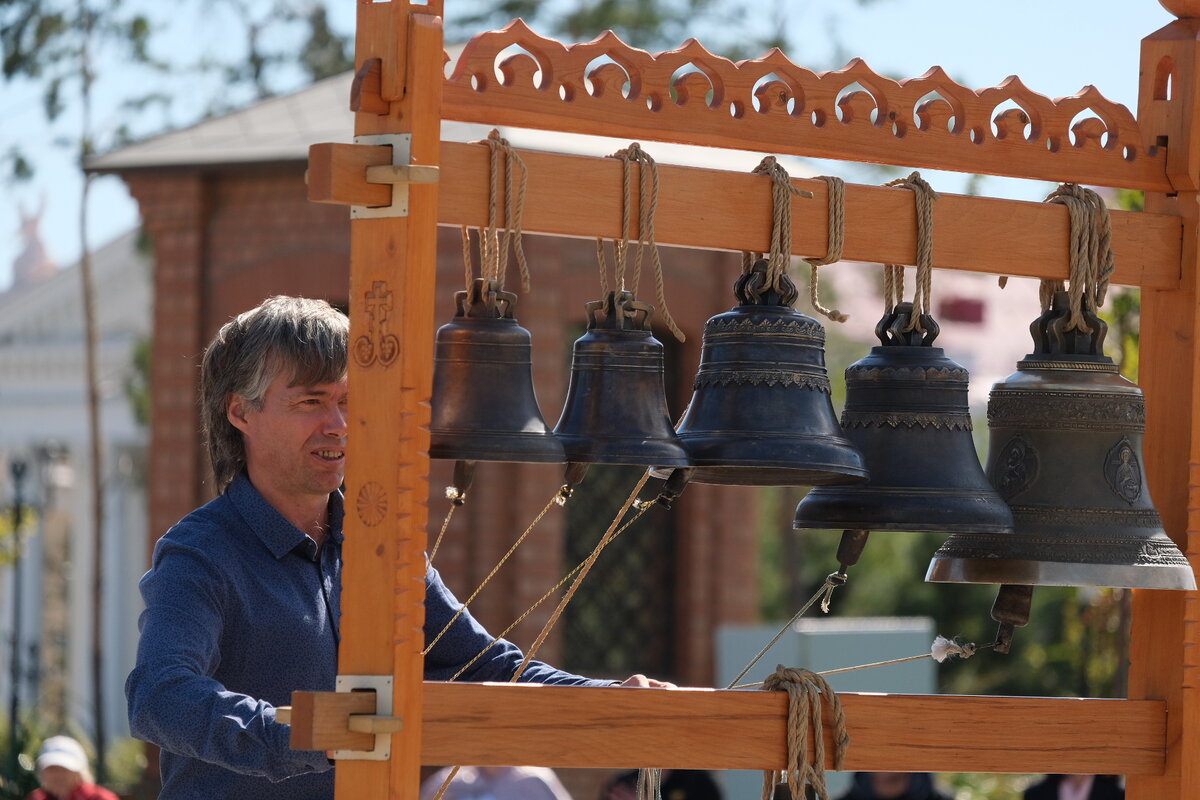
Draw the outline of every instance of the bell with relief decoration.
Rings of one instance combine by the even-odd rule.
[[[883,317],[875,329],[880,345],[846,369],[846,400],[840,423],[846,437],[862,451],[871,479],[865,486],[817,486],[796,506],[795,529],[922,531],[1001,534],[1012,532],[1012,516],[1006,504],[989,484],[975,450],[968,401],[968,371],[932,345],[940,329],[929,315],[920,315],[921,330],[909,330],[914,305],[905,301]]]
[[[635,299],[631,291],[609,291],[602,300],[587,303],[588,323],[586,333],[574,343],[570,382],[564,408],[554,432],[563,445],[569,464],[665,465],[685,468],[690,462],[686,451],[673,429],[666,403],[663,346],[651,333],[650,322],[653,306]]]
[[[797,294],[794,284],[783,274],[781,292],[767,282],[768,262],[761,259],[735,281],[734,292],[739,305],[706,321],[700,362],[692,400],[677,430],[694,463],[693,482],[733,485],[815,485],[862,482],[868,477],[861,453],[842,433],[832,406],[824,358],[824,329],[817,321],[791,308]]]
[[[531,376],[531,336],[513,316],[517,295],[500,289],[498,281],[476,278],[469,291],[459,291],[455,296],[457,311],[452,321],[439,329],[436,334],[430,431],[430,457],[466,461],[549,462],[564,462],[563,447],[549,429],[539,409]]]
[[[1017,364],[1019,370],[993,387],[988,408],[990,443],[987,472],[990,482],[1011,507],[1014,519],[1013,534],[953,534],[932,558],[926,581],[1004,584],[992,616],[1002,623],[998,650],[1005,651],[1014,626],[1028,618],[1028,587],[1042,585],[1124,587],[1187,590],[1197,588],[1189,562],[1163,529],[1145,481],[1142,445],[1146,410],[1141,389],[1121,376],[1102,348],[1107,326],[1084,301],[1083,317],[1090,332],[1066,329],[1070,313],[1067,293],[1056,292],[1050,308],[1031,324],[1035,351]]]

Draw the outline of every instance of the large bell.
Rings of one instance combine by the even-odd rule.
[[[734,292],[739,304],[729,311],[710,318],[705,325],[700,365],[691,402],[677,430],[693,460],[692,482],[732,485],[814,485],[861,482],[868,477],[861,453],[842,434],[831,403],[829,382],[824,363],[824,329],[817,321],[791,308],[798,293],[787,275],[782,275],[783,294],[767,283],[767,262],[761,259],[735,281]]]
[[[665,396],[663,346],[651,333],[649,322],[654,307],[636,300],[631,292],[610,290],[602,300],[587,303],[588,326],[584,335],[574,342],[571,375],[563,411],[554,432],[564,447],[567,461],[576,464],[603,464],[688,466],[688,454],[672,427]]]
[[[1107,326],[1085,303],[1084,319],[1091,332],[1066,329],[1069,313],[1067,293],[1056,292],[1050,308],[1030,325],[1036,347],[1018,365],[1018,371],[992,387],[988,410],[990,437],[987,477],[1014,512],[1013,534],[953,534],[934,555],[925,579],[933,582],[1004,583],[992,616],[1001,622],[1000,650],[1006,649],[1005,639],[1028,613],[1028,587],[1040,585],[1078,586],[1085,585],[1183,590],[1196,589],[1194,574],[1185,557],[1163,529],[1144,478],[1142,448],[1146,408],[1140,388],[1119,375],[1116,365],[1101,350]]]
[[[455,293],[456,317],[437,331],[431,406],[431,458],[467,461],[564,462],[563,447],[549,429],[538,407],[531,375],[531,336],[514,318],[515,294],[501,290],[497,280],[475,279],[470,290]]]
[[[914,307],[906,301],[882,318],[875,330],[881,344],[846,369],[846,400],[840,422],[845,435],[862,453],[871,477],[863,486],[826,486],[813,488],[797,506],[793,527],[801,529],[916,531],[945,531],[998,534],[1012,531],[1012,514],[988,482],[974,447],[968,401],[968,371],[932,345],[940,329],[929,315],[920,315],[924,332],[908,330]]]

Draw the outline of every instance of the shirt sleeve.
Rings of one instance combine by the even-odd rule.
[[[455,615],[463,606],[443,583],[437,571],[430,565],[426,575],[426,620],[424,629],[427,652],[425,663],[425,678],[436,681],[458,680],[467,682],[508,681],[515,674],[524,657],[520,649],[507,640],[494,638],[465,610],[455,620]],[[617,682],[606,680],[595,680],[563,671],[536,660],[531,662],[518,680],[523,683],[532,683],[585,686],[611,686]],[[449,627],[433,647],[428,646],[448,625]],[[456,673],[465,668],[463,674],[455,679]]]
[[[276,782],[303,773],[327,771],[332,766],[323,752],[290,750],[289,743],[290,726],[275,723],[275,708],[267,702],[229,690],[212,677],[220,662],[220,645],[228,580],[201,550],[163,538],[156,547],[153,566],[139,584],[146,607],[138,621],[141,633],[135,666],[125,683],[130,727],[132,735],[170,752],[215,764],[245,775],[261,776]]]

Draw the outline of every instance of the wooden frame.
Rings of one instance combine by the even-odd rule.
[[[1165,527],[1195,565],[1198,551],[1190,534],[1200,525],[1200,436],[1197,431],[1197,191],[1200,187],[1199,58],[1200,2],[1170,2],[1182,18],[1144,39],[1138,115],[1089,91],[1054,102],[1011,80],[993,89],[972,92],[936,70],[910,81],[888,81],[857,60],[844,70],[817,76],[776,53],[738,65],[711,55],[695,42],[657,56],[628,47],[611,35],[570,47],[536,35],[519,22],[473,39],[449,79],[443,73],[442,2],[358,0],[357,77],[351,102],[358,134],[410,133],[413,164],[440,168],[441,183],[410,186],[409,216],[352,223],[351,341],[381,345],[383,314],[400,345],[393,358],[353,358],[340,674],[392,675],[395,716],[404,718],[388,762],[339,761],[336,796],[416,799],[421,761],[547,765],[783,768],[783,698],[760,693],[689,690],[676,692],[422,683],[423,590],[436,225],[485,224],[486,148],[438,141],[439,120],[448,119],[1135,188],[1146,190],[1146,214],[1113,214],[1118,282],[1143,287],[1141,379],[1147,402],[1146,469]],[[1200,796],[1200,699],[1197,695],[1200,612],[1194,593],[1135,591],[1129,700],[843,695],[851,735],[851,769],[1124,772],[1131,800],[1181,800]],[[1036,277],[1066,277],[1068,216],[1060,206],[949,196],[937,204],[936,266]],[[725,249],[766,249],[768,193],[749,175],[663,166],[657,233],[662,243]],[[531,184],[526,231],[581,236],[616,235],[621,167],[611,160],[527,152]],[[912,263],[915,249],[911,196],[901,190],[848,186],[846,258]],[[318,146],[309,164],[313,200],[351,203],[379,193],[364,177],[367,166],[390,163],[387,148],[366,148],[355,156]],[[825,253],[823,183],[797,181],[818,197],[794,204],[793,253]],[[700,191],[725,201],[700,212],[687,199]],[[1021,106],[990,118],[1001,101]],[[843,92],[854,81],[867,91]]]

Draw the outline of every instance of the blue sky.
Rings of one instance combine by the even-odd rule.
[[[847,0],[777,0],[754,4],[772,12],[742,22],[760,28],[770,24],[768,17],[784,18],[794,62],[816,69],[834,68],[859,55],[876,71],[896,78],[916,77],[935,64],[943,67],[954,79],[976,89],[993,86],[1014,73],[1033,91],[1053,97],[1073,94],[1090,82],[1110,99],[1136,110],[1140,39],[1174,19],[1154,0],[1095,0],[1089,3],[1019,0],[1002,3],[967,3],[944,0],[877,0],[864,6]],[[77,219],[80,180],[70,152],[53,141],[76,128],[79,119],[68,112],[54,129],[44,123],[36,86],[0,83],[0,151],[17,142],[33,156],[38,173],[31,183],[0,187],[0,290],[9,285],[12,260],[20,250],[18,206],[34,211],[45,200],[41,232],[50,254],[60,266],[74,262],[80,250]],[[132,87],[163,88],[175,97],[172,110],[144,118],[141,133],[191,123],[207,102],[221,94],[220,80],[178,74],[161,76],[128,66],[118,54],[107,54],[102,63],[95,118],[102,129],[113,126],[120,117],[116,104]],[[219,8],[205,3],[207,11],[178,16],[159,41],[175,60],[192,60],[235,47]],[[119,179],[107,176],[94,183],[89,241],[95,248],[138,224],[137,207]],[[989,178],[978,187],[982,194],[1037,200],[1046,193],[1047,184]],[[331,22],[345,33],[352,29],[356,0],[331,0]],[[922,171],[935,187],[950,192],[963,190],[961,177]],[[463,0],[445,0],[450,18],[473,5]],[[233,96],[224,100],[234,106],[249,99]],[[132,0],[130,6],[148,5],[151,0]],[[836,26],[838,47],[828,32]],[[282,78],[297,84],[299,75]],[[704,42],[703,29],[693,33]]]

